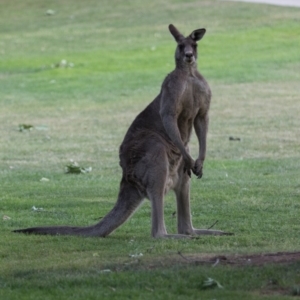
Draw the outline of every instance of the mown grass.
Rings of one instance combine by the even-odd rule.
[[[150,3],[138,1],[26,1],[0,2],[0,169],[1,191],[0,197],[1,233],[0,256],[0,296],[4,299],[110,298],[207,299],[268,299],[279,293],[281,299],[288,298],[294,285],[300,285],[299,264],[243,268],[187,266],[178,262],[178,251],[197,255],[291,251],[299,251],[299,200],[300,196],[299,173],[299,129],[300,125],[299,86],[299,9],[214,1],[154,1]],[[153,240],[150,236],[150,205],[147,201],[126,224],[106,239],[67,237],[28,236],[12,234],[12,229],[43,224],[63,224],[86,225],[94,223],[109,211],[116,199],[121,172],[118,163],[118,147],[132,119],[157,95],[163,78],[173,67],[174,42],[167,29],[168,23],[175,23],[186,35],[195,28],[206,27],[208,31],[199,48],[199,68],[211,85],[213,92],[207,156],[203,180],[192,179],[191,199],[193,220],[196,227],[208,227],[218,220],[216,227],[236,234],[229,237],[205,237],[193,240]],[[169,232],[176,232],[175,202],[170,194],[165,202],[165,216]],[[92,173],[83,175],[66,175],[63,170],[72,158],[84,167],[93,167]],[[218,280],[225,288],[201,291],[201,283],[207,276]],[[18,132],[18,124],[31,124],[36,127],[33,131]],[[63,59],[74,64],[73,68],[52,67]],[[192,154],[197,155],[196,139],[192,139]],[[54,15],[46,16],[47,9],[56,10]],[[241,141],[229,141],[229,136],[238,137]],[[39,212],[31,210],[32,206],[45,209]],[[274,279],[278,283],[275,287],[268,284]],[[138,260],[129,256],[142,253]],[[101,273],[108,268],[112,273]],[[50,179],[44,183],[41,178]]]
[[[37,299],[41,298],[50,299],[56,298],[63,299],[67,298],[78,299],[97,299],[101,298],[118,299],[198,299],[260,299],[259,293],[263,291],[263,299],[274,299],[274,294],[279,299],[289,299],[288,294],[292,295],[293,291],[288,284],[292,282],[296,284],[298,279],[293,276],[299,269],[299,263],[292,266],[267,266],[263,268],[233,268],[224,267],[218,270],[205,267],[188,267],[181,265],[170,268],[161,268],[148,271],[129,268],[112,272],[105,272],[96,268],[49,270],[37,273],[32,271],[14,273],[11,277],[11,284],[4,295],[10,299]],[[202,283],[209,274],[215,278],[222,277],[225,288],[221,288],[213,290],[206,290],[202,288]],[[282,292],[285,291],[287,295]]]

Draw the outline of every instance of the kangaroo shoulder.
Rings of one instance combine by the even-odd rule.
[[[174,71],[168,74],[163,82],[161,89],[162,94],[165,96],[173,97],[178,98],[179,95],[182,94],[185,89],[187,81],[187,77],[174,70]]]

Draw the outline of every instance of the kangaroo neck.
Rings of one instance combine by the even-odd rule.
[[[198,63],[194,62],[190,64],[189,64],[185,62],[180,61],[176,61],[176,70],[178,70],[182,72],[187,75],[189,75],[195,77],[197,72],[198,72],[197,68],[197,64]]]

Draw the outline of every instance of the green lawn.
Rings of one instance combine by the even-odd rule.
[[[1,0],[0,5],[0,234],[0,299],[7,299],[193,299],[289,299],[300,288],[300,262],[260,266],[229,266],[187,263],[177,252],[196,257],[291,251],[299,251],[300,246],[300,117],[300,72],[299,31],[300,9],[212,0],[190,1],[171,0],[163,1],[97,1]],[[111,209],[116,199],[121,175],[118,158],[118,148],[128,127],[136,115],[158,94],[163,78],[173,69],[175,43],[167,28],[171,22],[186,34],[197,28],[206,27],[207,33],[199,45],[199,69],[211,85],[213,96],[211,109],[207,156],[202,180],[192,179],[191,199],[194,227],[208,227],[217,221],[215,228],[236,233],[232,236],[206,237],[190,240],[155,240],[150,237],[150,205],[148,200],[126,224],[105,239],[55,236],[28,236],[11,233],[13,229],[46,224],[86,225],[95,223]],[[165,217],[169,233],[176,232],[175,202],[171,193],[165,202]],[[84,167],[92,167],[92,172],[79,175],[65,175],[64,168],[72,159]],[[203,283],[209,277],[217,280],[224,288],[202,289]],[[191,148],[193,156],[197,156],[197,142],[193,136]],[[19,131],[20,123],[35,126],[32,130]],[[62,60],[67,60],[67,67],[58,66]],[[230,136],[241,141],[229,141]],[[33,206],[44,210],[33,211]],[[51,8],[53,15],[46,15]]]

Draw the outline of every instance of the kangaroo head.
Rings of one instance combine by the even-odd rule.
[[[191,65],[192,64],[196,62],[197,56],[197,41],[201,40],[203,37],[206,31],[206,29],[197,29],[192,32],[189,36],[185,37],[182,35],[174,25],[170,24],[169,27],[170,32],[173,36],[176,42],[177,42],[177,46],[176,50],[175,57],[177,63],[183,63]]]

